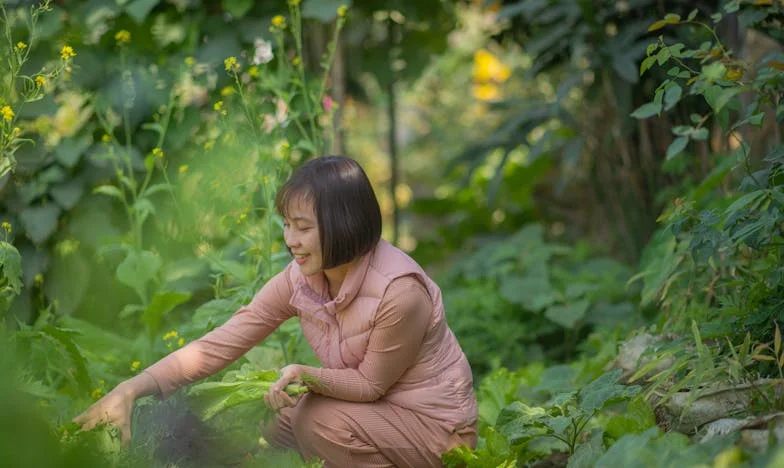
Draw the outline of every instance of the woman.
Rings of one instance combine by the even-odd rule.
[[[446,321],[439,288],[411,258],[382,239],[380,209],[367,175],[354,160],[332,156],[313,159],[301,166],[279,190],[276,205],[284,220],[284,239],[294,260],[220,327],[166,357],[121,384],[76,419],[86,430],[103,421],[119,426],[126,441],[130,436],[130,417],[135,399],[147,395],[169,396],[181,387],[206,377],[226,367],[274,331],[284,321],[297,315],[304,335],[323,367],[318,368],[294,364],[281,369],[281,377],[264,397],[267,405],[280,412],[266,438],[274,445],[296,449],[306,458],[320,457],[328,467],[441,466],[441,454],[458,445],[476,446],[477,410],[469,364]],[[282,390],[292,382],[306,383],[311,391],[295,401]]]

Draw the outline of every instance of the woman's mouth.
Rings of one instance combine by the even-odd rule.
[[[306,262],[309,255],[295,255],[295,260],[298,265],[301,265]]]

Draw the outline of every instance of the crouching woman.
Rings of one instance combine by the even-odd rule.
[[[89,428],[102,421],[118,425],[126,438],[130,436],[130,415],[134,400],[142,396],[156,394],[163,399],[183,386],[218,372],[264,339],[287,319],[298,316],[304,336],[321,364],[321,368],[295,364],[282,368],[281,377],[264,397],[267,405],[278,411],[275,422],[265,432],[270,444],[297,450],[307,459],[318,456],[329,467],[441,467],[441,454],[458,445],[476,445],[477,409],[469,363],[446,322],[439,288],[411,257],[380,238],[381,217],[378,203],[366,174],[353,159],[331,156],[312,160],[299,167],[277,193],[277,207],[284,220],[284,239],[293,259],[286,268],[265,284],[248,305],[239,309],[226,323],[147,368],[143,373],[122,383],[75,420]],[[305,383],[311,391],[295,400],[282,390],[290,383]]]

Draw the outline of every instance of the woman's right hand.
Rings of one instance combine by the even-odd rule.
[[[73,419],[72,421],[82,425],[81,430],[88,431],[101,424],[109,424],[115,426],[120,429],[123,445],[127,445],[131,439],[131,421],[133,406],[135,399],[133,395],[123,389],[122,384],[111,391],[95,403],[84,412]]]
[[[75,423],[82,424],[81,430],[87,431],[102,423],[114,425],[120,429],[123,444],[127,445],[131,439],[131,421],[134,402],[138,398],[159,393],[159,389],[155,380],[147,372],[142,372],[134,377],[121,383],[106,395],[95,403],[84,412],[73,419]]]

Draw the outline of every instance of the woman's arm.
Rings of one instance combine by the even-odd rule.
[[[143,371],[154,379],[160,390],[160,397],[166,398],[183,386],[200,380],[221,370],[239,358],[279,327],[281,323],[297,313],[288,305],[293,290],[289,281],[289,267],[266,283],[249,304],[239,309],[226,323],[206,334],[201,338],[172,353]]]
[[[396,279],[388,287],[378,311],[374,327],[371,332],[365,356],[357,369],[327,369],[304,366],[297,366],[301,374],[315,377],[319,384],[311,386],[314,392],[342,400],[362,402],[374,401],[384,395],[388,390],[416,360],[432,317],[432,302],[424,285],[414,277],[410,276]]]
[[[287,268],[268,282],[256,295],[250,304],[241,308],[224,324],[197,340],[163,358],[134,377],[120,383],[110,392],[73,420],[82,425],[82,430],[88,430],[102,423],[112,424],[120,428],[124,444],[129,442],[131,435],[131,416],[135,399],[155,394],[163,399],[185,384],[199,380],[218,371],[237,359],[279,326],[284,321],[295,314],[288,305],[291,292]]]

